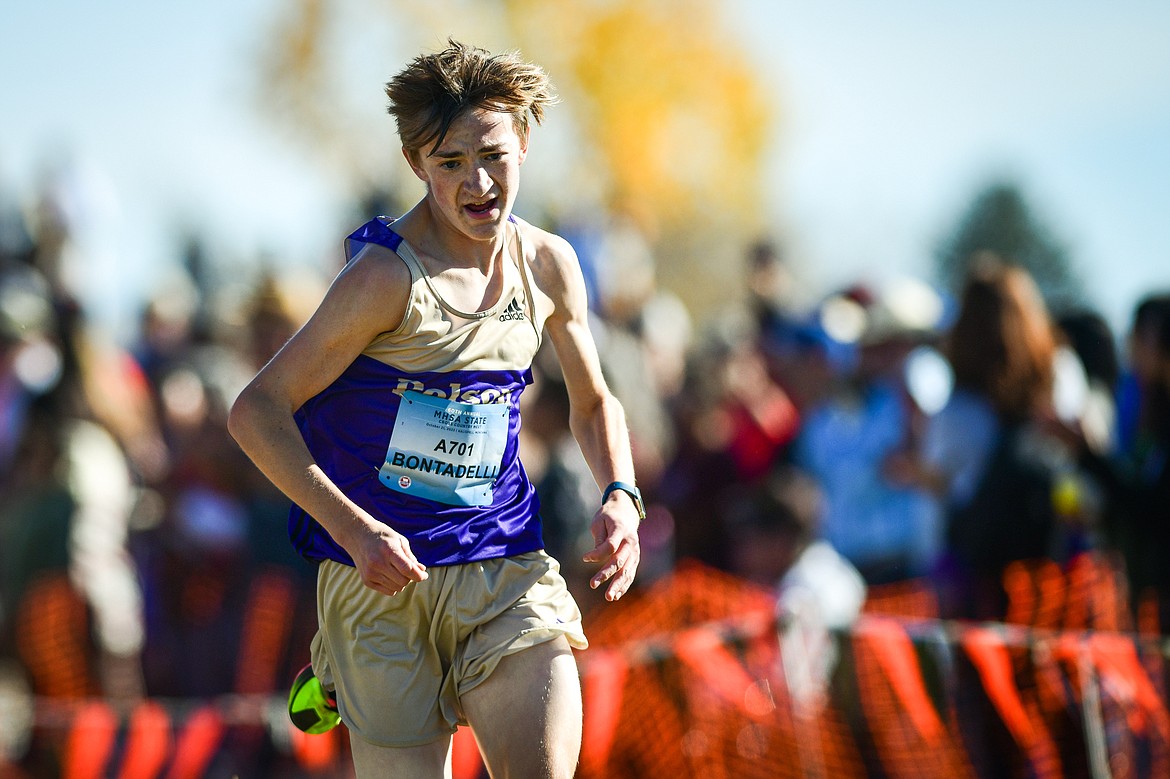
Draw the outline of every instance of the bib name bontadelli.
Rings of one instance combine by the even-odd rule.
[[[463,465],[457,465],[439,459],[412,454],[407,455],[401,452],[394,452],[389,462],[393,466],[449,478],[494,479],[499,473],[499,466],[481,464]]]

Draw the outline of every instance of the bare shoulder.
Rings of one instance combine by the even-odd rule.
[[[337,275],[319,310],[328,321],[337,323],[346,322],[346,326],[369,337],[396,329],[404,318],[410,295],[411,273],[405,263],[394,251],[376,244],[366,244],[345,266]]]
[[[402,321],[410,295],[410,271],[395,253],[382,247],[366,246],[337,275],[313,315],[278,351],[251,383],[252,391],[283,398],[290,409],[296,409],[335,380],[379,334],[397,329]]]
[[[555,303],[561,303],[567,294],[575,294],[579,287],[583,287],[583,280],[578,257],[572,246],[562,237],[517,218],[517,222],[528,246],[527,257],[536,286]]]
[[[348,275],[354,276],[353,281],[398,287],[410,284],[411,274],[405,262],[392,250],[378,244],[370,243],[363,246],[339,274],[339,278]]]

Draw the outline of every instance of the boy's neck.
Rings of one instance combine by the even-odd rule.
[[[478,268],[487,273],[503,251],[506,238],[506,226],[488,240],[477,240],[466,235],[442,220],[441,216],[433,212],[425,199],[417,204],[395,224],[395,229],[414,247],[448,267]]]

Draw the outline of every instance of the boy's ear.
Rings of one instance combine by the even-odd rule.
[[[528,149],[530,133],[530,127],[525,127],[524,131],[519,138],[520,142],[519,159],[519,163],[522,164],[526,157]]]
[[[417,149],[410,149],[404,146],[402,150],[403,155],[414,173],[422,182],[427,182],[425,172],[421,165],[421,160]]]

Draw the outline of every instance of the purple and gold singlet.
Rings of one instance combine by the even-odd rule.
[[[395,251],[409,267],[412,281],[407,312],[399,328],[376,338],[330,386],[304,404],[295,417],[312,457],[344,493],[374,516],[408,538],[413,553],[425,566],[440,566],[525,553],[543,548],[537,495],[518,458],[519,396],[532,380],[531,363],[540,343],[541,323],[536,319],[519,228],[512,261],[505,260],[503,291],[495,307],[471,314],[455,310],[439,296],[410,246],[380,218],[363,225],[346,239],[346,256],[351,259],[364,244],[375,243]],[[311,516],[294,504],[288,530],[295,549],[311,561],[330,559],[353,566],[352,559]]]

